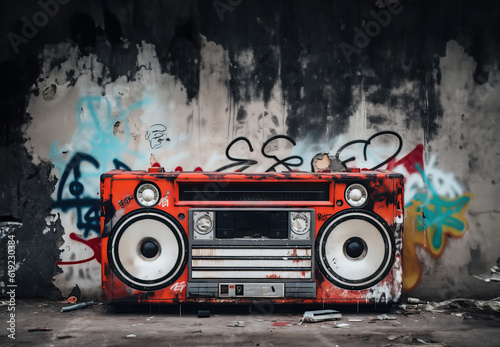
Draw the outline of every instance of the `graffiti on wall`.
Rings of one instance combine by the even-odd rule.
[[[471,193],[457,193],[458,183],[454,179],[446,185],[438,192],[431,181],[432,170],[425,171],[416,163],[415,168],[422,179],[424,191],[409,195],[411,200],[405,204],[407,219],[405,224],[404,253],[404,290],[413,290],[419,282],[422,274],[416,248],[420,247],[431,254],[434,258],[439,258],[445,249],[448,236],[456,238],[462,237],[468,228],[468,222],[465,215],[468,206],[473,197]]]
[[[171,140],[167,137],[166,130],[167,132],[167,128],[165,125],[161,124],[153,124],[146,133],[145,135],[145,139],[149,141],[151,149],[157,149],[161,148],[164,144],[165,142],[169,142]]]
[[[356,160],[356,156],[352,156],[346,159],[342,160],[340,158],[341,153],[347,148],[353,145],[358,144],[363,144],[363,157],[366,162],[367,160],[367,154],[369,146],[373,143],[374,140],[380,137],[389,135],[395,137],[398,141],[398,148],[392,153],[388,154],[387,158],[375,160],[379,162],[369,169],[371,170],[375,170],[382,167],[392,161],[399,154],[401,150],[403,145],[403,141],[401,136],[397,133],[393,131],[380,131],[370,137],[366,140],[361,139],[350,141],[340,147],[337,151],[335,155],[335,159],[340,162],[344,167],[348,163]]]
[[[60,147],[58,142],[54,142],[51,147],[51,158],[55,167],[61,173],[53,203],[53,209],[64,215],[73,216],[74,223],[64,226],[69,233],[70,242],[65,244],[66,250],[70,252],[57,264],[64,267],[66,280],[77,277],[83,280],[93,280],[90,268],[73,267],[77,265],[86,264],[95,261],[100,264],[101,260],[99,234],[100,202],[98,194],[99,188],[99,177],[101,173],[110,169],[121,169],[130,170],[129,166],[123,162],[123,154],[137,155],[137,153],[127,149],[130,139],[129,123],[127,118],[130,112],[142,108],[150,102],[146,99],[136,102],[125,108],[119,98],[111,102],[107,97],[85,96],[78,101],[75,111],[78,126],[69,144]],[[73,153],[68,161],[64,162],[62,154]],[[163,139],[161,135],[155,137]]]
[[[122,104],[122,98],[117,98],[111,101],[108,97],[94,96],[85,96],[78,101],[75,109],[75,113],[77,121],[77,128],[71,139],[70,143],[61,147],[58,142],[54,142],[51,147],[50,158],[59,172],[65,171],[65,161],[62,157],[62,154],[70,152],[81,153],[94,157],[101,163],[111,163],[115,160],[123,161],[123,157],[126,153],[136,157],[140,154],[126,148],[130,144],[131,133],[128,118],[131,112],[142,108],[151,103],[151,100],[147,98],[133,103],[129,106],[125,108]]]
[[[428,164],[424,166],[423,151],[423,145],[419,144],[407,155],[399,161],[392,160],[386,168],[405,174],[405,204],[406,214],[403,259],[404,275],[403,286],[405,290],[413,290],[419,282],[422,275],[420,263],[417,252],[418,246],[436,258],[440,257],[446,246],[446,241],[448,237],[460,238],[468,230],[468,222],[465,215],[468,206],[473,197],[471,193],[464,192],[461,186],[452,173],[444,172],[435,166],[437,159],[433,154]]]
[[[448,237],[458,238],[462,237],[468,229],[468,221],[465,214],[469,205],[473,198],[472,194],[464,191],[462,186],[452,173],[443,171],[436,166],[437,156],[433,153],[428,163],[424,163],[424,146],[419,144],[405,156],[399,160],[395,159],[402,149],[403,141],[400,135],[392,131],[382,131],[373,135],[366,140],[362,139],[350,141],[340,146],[335,155],[330,158],[336,160],[344,166],[353,161],[357,167],[367,166],[373,169],[384,168],[401,173],[405,179],[405,204],[406,214],[404,240],[403,265],[403,283],[404,289],[410,291],[416,287],[422,276],[421,265],[416,248],[420,248],[429,253],[435,258],[439,258],[445,249]],[[386,138],[390,136],[398,140],[396,146],[387,144],[375,149],[373,142],[378,138]]]
[[[302,157],[298,155],[289,156],[283,159],[278,158],[276,155],[268,154],[276,147],[275,140],[283,139],[295,146],[296,142],[288,136],[284,135],[275,135],[266,140],[261,147],[261,153],[263,157],[274,160],[274,164],[263,171],[267,172],[276,171],[276,167],[282,166],[291,171],[293,167],[300,167],[304,162]],[[253,165],[259,164],[257,160],[251,159],[239,158],[233,157],[230,153],[232,147],[237,143],[242,141],[246,143],[250,152],[254,151],[250,141],[248,138],[241,136],[231,141],[226,148],[225,154],[228,160],[235,162],[221,167],[215,170],[217,172],[240,166],[236,171],[241,172],[249,168]]]

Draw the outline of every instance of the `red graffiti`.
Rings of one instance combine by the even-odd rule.
[[[84,244],[92,250],[94,254],[89,258],[83,260],[71,261],[58,261],[58,265],[72,265],[85,263],[91,261],[95,259],[100,265],[101,261],[101,256],[100,241],[99,237],[87,240],[86,240],[74,233],[71,233],[70,236],[71,239]]]
[[[389,162],[387,166],[387,170],[393,170],[400,165],[404,166],[407,171],[409,175],[420,172],[416,169],[417,164],[421,170],[424,170],[423,151],[423,144],[418,144],[410,153],[398,161],[394,159]]]

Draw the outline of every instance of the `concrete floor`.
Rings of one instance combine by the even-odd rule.
[[[358,312],[352,307],[342,307],[342,320],[298,324],[305,310],[321,308],[297,306],[250,306],[235,306],[211,307],[209,318],[198,318],[198,310],[207,307],[182,305],[180,316],[179,307],[144,307],[133,312],[119,313],[109,306],[100,304],[69,312],[60,313],[61,307],[68,305],[60,302],[36,300],[17,300],[16,305],[15,341],[7,337],[9,314],[7,305],[0,307],[0,346],[36,345],[41,346],[73,346],[78,345],[101,346],[220,346],[397,346],[418,345],[451,346],[500,346],[500,317],[489,314],[474,314],[467,319],[448,313],[435,313],[425,312],[406,314],[395,308],[386,314],[372,311]],[[350,324],[344,328],[340,324]]]

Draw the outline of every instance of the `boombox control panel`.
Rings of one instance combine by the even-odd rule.
[[[106,302],[170,303],[193,302],[218,303],[240,303],[262,301],[276,303],[388,303],[399,300],[402,288],[403,178],[400,174],[382,170],[318,173],[292,172],[271,173],[165,172],[159,167],[145,171],[114,170],[101,176],[101,217],[102,295]]]

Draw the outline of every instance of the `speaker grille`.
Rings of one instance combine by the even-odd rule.
[[[317,236],[317,247],[319,267],[325,277],[337,286],[347,289],[366,289],[380,282],[388,273],[391,269],[395,253],[394,238],[387,223],[381,218],[371,212],[358,210],[349,210],[332,216],[324,225]]]
[[[174,282],[183,272],[187,259],[187,238],[183,229],[170,215],[161,212],[145,211],[130,214],[122,219],[112,231],[108,245],[108,253],[111,267],[116,276],[124,283],[131,287],[141,290],[155,290],[163,288]]]

